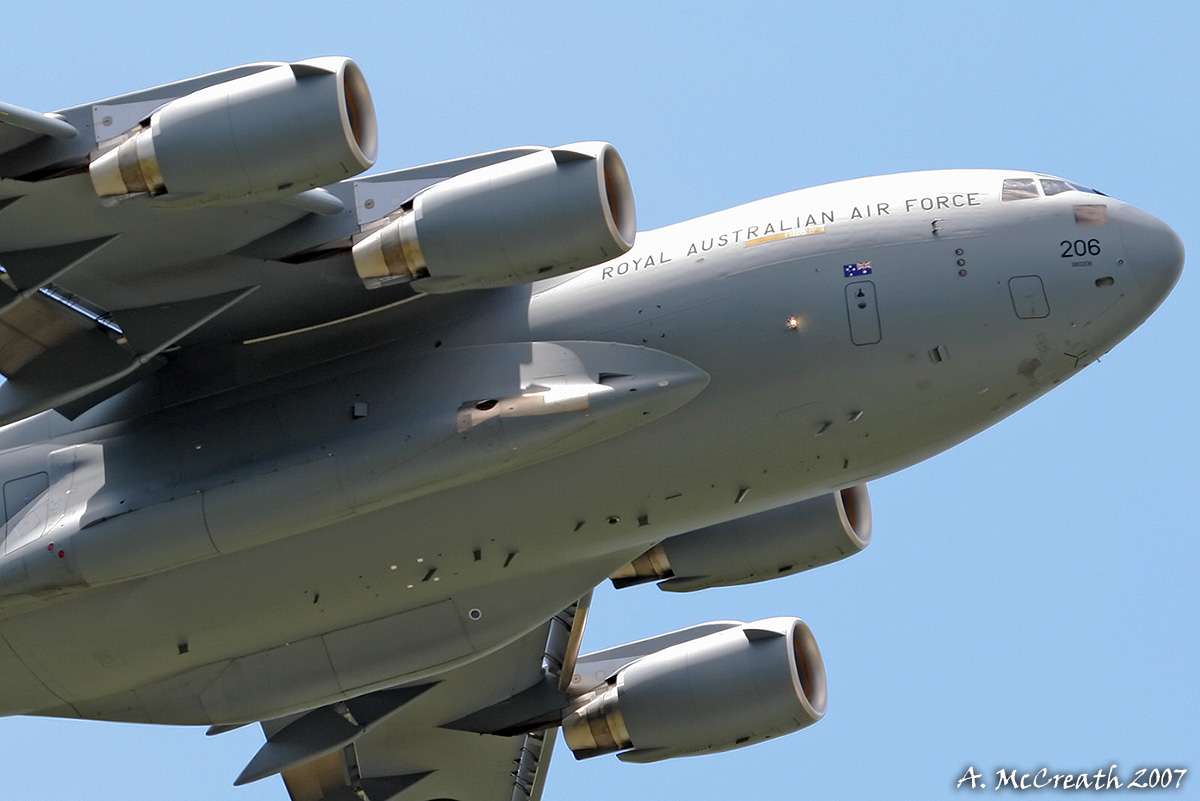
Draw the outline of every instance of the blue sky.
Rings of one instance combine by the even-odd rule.
[[[1187,246],[1200,248],[1195,136],[1200,127],[1200,11],[1194,3],[1056,2],[878,4],[849,2],[648,4],[263,2],[154,3],[22,5],[5,10],[0,99],[44,111],[252,61],[337,54],[355,57],[370,82],[381,122],[380,171],[513,145],[604,139],[616,144],[628,165],[643,230],[798,187],[872,174],[941,167],[1005,167],[1058,173],[1137,204],[1173,225]],[[555,757],[547,799],[784,797],[811,798],[962,796],[953,783],[972,764],[993,784],[996,768],[1090,773],[1116,763],[1123,781],[1139,767],[1185,767],[1200,773],[1200,687],[1195,666],[1200,653],[1200,508],[1196,393],[1198,278],[1189,270],[1159,312],[1102,361],[1027,409],[945,454],[871,485],[876,539],[862,555],[828,568],[753,587],[674,596],[647,587],[598,593],[585,648],[598,648],[705,620],[796,614],[809,621],[822,647],[831,688],[827,719],[799,734],[734,753],[636,767],[606,757],[577,764],[564,747]],[[285,801],[278,779],[235,790],[231,781],[260,744],[251,728],[207,741],[199,731],[11,718],[0,722],[0,798]]]

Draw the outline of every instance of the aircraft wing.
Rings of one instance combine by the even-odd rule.
[[[590,592],[536,629],[490,655],[416,683],[366,694],[337,704],[261,724],[268,739],[235,782],[241,785],[279,773],[294,801],[424,801],[449,798],[473,801],[536,801],[540,797],[555,740],[560,708],[568,702],[560,676],[573,675],[591,596]]]
[[[351,180],[376,159],[374,106],[358,68],[347,58],[321,58],[302,62],[252,64],[46,114],[0,102],[0,376],[0,426],[52,408],[71,418],[198,347],[207,353],[186,381],[194,397],[228,387],[205,386],[204,369],[248,343],[361,316],[429,293],[521,284],[605,261],[631,247],[634,226],[625,170],[608,144],[512,148]],[[629,195],[615,240],[613,197]],[[571,196],[592,203],[586,214],[572,210]],[[604,241],[587,245],[587,227]],[[389,333],[382,323],[376,342]]]
[[[509,698],[542,681],[551,621],[498,652],[413,687],[390,690],[353,700],[332,715],[325,709],[262,724],[269,741],[238,780],[240,784],[277,771],[273,769],[354,734],[345,716],[357,714],[362,733],[343,746],[281,772],[292,801],[338,801],[356,799],[407,801],[448,798],[476,801],[522,801],[539,798],[555,736],[555,730],[506,737],[448,729],[442,725]],[[370,721],[372,706],[385,712],[379,721]],[[399,709],[387,711],[398,702]]]

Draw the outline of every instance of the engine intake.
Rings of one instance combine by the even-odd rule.
[[[604,142],[585,142],[541,151],[450,177],[417,194],[400,214],[353,246],[353,258],[358,275],[365,280],[398,276],[413,279],[416,290],[434,292],[525,283],[601,263],[620,255],[632,247],[636,231],[633,197],[625,165],[614,147]]]
[[[665,591],[680,592],[758,582],[828,564],[859,552],[869,544],[872,532],[870,500],[865,485],[857,485],[838,492],[669,538],[618,570],[610,577],[617,588],[663,579],[658,586]]]
[[[799,730],[821,719],[826,711],[826,681],[822,658],[811,631],[801,619],[783,617],[742,624],[661,650],[623,667],[603,685],[579,697],[562,723],[565,740],[578,759],[621,751],[618,758],[632,762],[650,762],[674,757],[730,750]]]
[[[95,192],[102,198],[138,193],[166,195],[184,205],[266,198],[301,192],[350,177],[373,165],[378,150],[374,105],[360,69],[349,58],[327,57],[281,66],[212,86],[169,102],[154,112],[144,126],[131,132],[122,143],[97,157],[88,168]]]

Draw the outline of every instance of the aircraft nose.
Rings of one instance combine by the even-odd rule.
[[[1126,206],[1121,216],[1122,236],[1125,244],[1126,256],[1134,273],[1136,281],[1145,299],[1155,308],[1166,298],[1181,276],[1184,260],[1184,247],[1178,235],[1166,224],[1152,215],[1133,206]]]

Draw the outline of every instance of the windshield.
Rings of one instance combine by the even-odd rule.
[[[1043,178],[1020,177],[1004,179],[1003,183],[1001,201],[1013,201],[1034,198],[1043,195],[1047,197],[1070,191],[1075,191],[1104,196],[1102,192],[1083,185],[1060,178],[1048,177]]]

